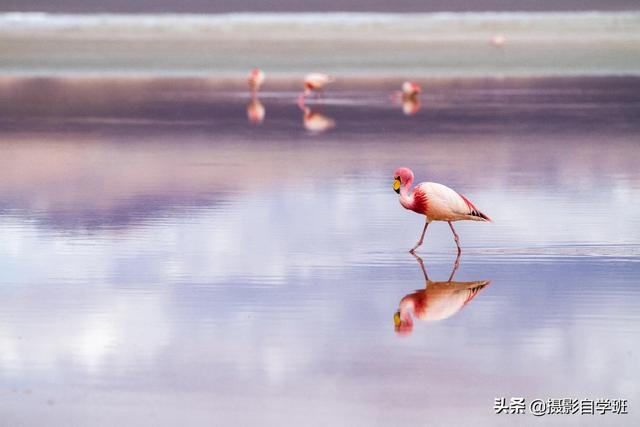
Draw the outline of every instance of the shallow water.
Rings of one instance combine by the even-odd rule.
[[[382,82],[353,90],[329,90],[324,100],[314,100],[305,120],[292,91],[269,91],[260,97],[266,114],[261,125],[248,122],[246,93],[212,89],[200,80],[55,80],[0,79],[0,118],[0,341],[1,417],[5,425],[189,425],[233,423],[240,425],[458,425],[540,423],[533,415],[494,415],[495,397],[629,399],[629,415],[546,415],[544,424],[629,425],[638,423],[640,261],[640,79],[427,80],[420,109],[409,117],[389,99],[390,84]],[[413,168],[417,179],[445,183],[469,197],[494,223],[456,223],[464,250],[453,282],[488,281],[465,305],[459,304],[435,321],[416,320],[411,332],[395,333],[393,317],[402,298],[426,287],[419,262],[407,252],[423,227],[420,217],[401,208],[391,187],[393,170],[401,164]],[[447,282],[455,263],[455,247],[447,224],[432,224],[420,253],[430,281]]]

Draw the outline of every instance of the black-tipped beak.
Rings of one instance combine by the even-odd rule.
[[[396,178],[395,179],[393,184],[393,188],[395,192],[399,194],[400,193],[401,183],[400,179]]]

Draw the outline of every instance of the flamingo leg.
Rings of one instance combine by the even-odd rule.
[[[421,257],[413,252],[410,253],[416,258],[422,271],[425,279],[425,283],[428,283],[429,281],[428,275],[423,261]]]
[[[457,246],[458,253],[458,257],[461,253],[461,248],[459,242],[459,237],[456,232],[450,220],[448,223],[453,233],[455,242]]]
[[[456,272],[459,267],[460,263],[460,254],[459,252],[454,263],[453,269],[450,275],[448,282],[451,282]]]
[[[423,230],[420,238],[416,245],[412,248],[409,252],[413,254],[417,248],[421,246],[423,242],[426,231],[429,224],[429,223],[428,219],[426,219],[424,228]]]

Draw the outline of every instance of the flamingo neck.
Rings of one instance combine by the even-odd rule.
[[[408,328],[413,328],[413,320],[410,312],[414,309],[412,301],[403,301],[400,305],[399,312],[400,310],[400,317],[402,324]]]
[[[400,194],[400,201],[401,205],[407,209],[413,209],[415,201],[413,193],[413,189],[411,188],[412,180],[410,179],[401,187]]]

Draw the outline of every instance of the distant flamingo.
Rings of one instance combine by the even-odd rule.
[[[322,91],[326,85],[335,81],[335,79],[327,74],[319,73],[311,73],[306,76],[304,80],[304,96],[307,96],[314,92],[317,93]]]
[[[418,96],[421,92],[422,91],[420,86],[414,82],[406,81],[405,81],[402,86],[402,94],[403,98],[408,97],[414,97]]]
[[[265,109],[263,105],[257,97],[253,97],[247,106],[247,116],[250,122],[254,124],[260,124],[264,121],[265,113]]]
[[[408,116],[416,114],[420,110],[421,106],[420,98],[421,88],[418,84],[409,81],[405,81],[402,86],[400,91],[397,91],[393,93],[391,98],[393,102],[401,105],[404,114]]]
[[[503,35],[497,34],[499,35],[494,35],[490,40],[490,42],[494,47],[501,48],[506,44],[506,37]]]
[[[251,93],[254,98],[264,82],[265,78],[265,73],[257,67],[251,70],[248,78],[248,82]]]
[[[424,182],[417,185],[412,189],[410,188],[414,178],[414,174],[410,169],[402,167],[394,171],[394,179],[393,188],[399,195],[400,204],[405,208],[426,216],[425,225],[420,238],[416,245],[409,251],[413,253],[422,244],[429,223],[433,221],[447,221],[453,233],[458,252],[461,253],[459,238],[451,222],[460,220],[491,221],[489,217],[481,212],[466,198],[450,188],[438,183]]]
[[[444,282],[435,282],[430,280],[421,258],[414,254],[424,275],[425,283],[425,289],[418,290],[402,298],[399,304],[399,308],[394,315],[395,332],[405,336],[413,331],[413,321],[411,313],[418,319],[431,322],[445,320],[458,312],[476,296],[480,290],[490,284],[489,280],[462,282],[452,281],[459,264],[459,255],[456,260],[453,270],[448,280]]]

